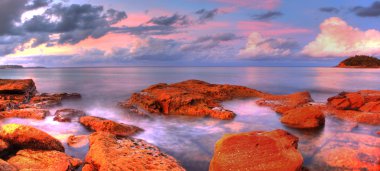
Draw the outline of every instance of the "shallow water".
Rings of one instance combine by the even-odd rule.
[[[22,79],[31,78],[35,80],[38,91],[43,92],[80,92],[84,97],[78,101],[64,101],[63,106],[51,109],[52,114],[59,108],[68,107],[84,110],[91,115],[104,117],[129,124],[136,125],[146,130],[135,136],[158,146],[164,151],[178,159],[188,170],[208,170],[209,162],[212,156],[215,142],[224,134],[258,130],[284,129],[301,138],[299,148],[305,158],[305,166],[312,169],[318,164],[308,155],[311,151],[309,144],[318,144],[328,141],[334,133],[340,132],[351,127],[352,123],[328,117],[324,128],[319,130],[301,131],[284,127],[278,120],[279,116],[269,108],[256,106],[255,99],[243,100],[235,100],[223,103],[225,107],[237,113],[237,117],[231,121],[222,121],[210,118],[198,118],[182,116],[159,116],[143,117],[128,113],[116,106],[117,102],[127,99],[133,93],[145,88],[150,85],[161,82],[171,83],[191,79],[198,79],[213,83],[223,83],[242,85],[271,93],[283,94],[301,91],[310,91],[314,99],[318,102],[323,102],[329,97],[343,91],[354,91],[362,89],[380,89],[380,70],[372,69],[351,69],[299,67],[290,68],[282,67],[186,67],[182,68],[176,67],[131,67],[127,68],[68,68],[34,69],[0,70],[0,78]],[[2,120],[1,123],[21,123],[31,125],[41,129],[56,137],[65,143],[68,136],[74,134],[90,134],[87,130],[77,123],[61,123],[53,121],[50,116],[46,120],[40,121],[25,119],[10,119]],[[380,130],[379,126],[375,127],[361,124],[350,132],[374,135],[376,130]],[[66,146],[66,153],[83,159],[86,153],[87,147],[77,149]],[[350,137],[345,141],[350,142]]]

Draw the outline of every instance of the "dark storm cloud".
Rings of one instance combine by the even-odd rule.
[[[155,17],[151,19],[148,23],[151,23],[156,25],[167,26],[172,26],[177,25],[181,26],[188,25],[190,23],[188,17],[185,15],[174,14],[171,16],[165,16]]]
[[[319,11],[329,13],[338,13],[341,11],[337,8],[333,7],[323,7],[319,9]]]
[[[196,10],[195,14],[199,15],[199,19],[198,17],[199,22],[204,22],[210,20],[211,20],[217,15],[218,11],[218,9],[209,10],[203,9],[201,9],[197,11]]]
[[[38,15],[27,21],[23,24],[23,28],[30,33],[56,33],[60,34],[58,42],[60,44],[70,43],[68,44],[75,44],[89,37],[98,38],[102,37],[111,30],[111,25],[116,23],[127,17],[126,13],[112,9],[105,11],[102,6],[95,6],[88,4],[81,5],[75,4],[69,6],[65,6],[61,4],[56,4],[50,8],[42,15]],[[54,20],[54,18],[59,18],[59,20]]]
[[[10,34],[16,34],[13,30],[15,22],[19,22],[21,14],[25,11],[25,5],[27,2],[27,0],[1,0],[0,3],[0,37],[1,35]]]
[[[269,20],[283,15],[284,14],[278,11],[267,11],[269,12],[264,12],[266,13],[252,15],[251,18],[255,20]]]
[[[351,11],[355,13],[357,16],[362,17],[376,17],[380,16],[380,1],[375,1],[377,2],[372,3],[372,5],[368,7],[357,6],[351,9]]]
[[[186,51],[202,50],[207,49],[211,49],[219,46],[222,42],[226,42],[235,40],[241,38],[232,33],[221,33],[223,34],[218,34],[210,36],[205,36],[197,38],[196,40],[190,43],[186,44],[181,47],[181,50]]]
[[[31,10],[47,6],[53,1],[51,0],[34,0],[32,1],[26,5],[26,9],[29,10]]]

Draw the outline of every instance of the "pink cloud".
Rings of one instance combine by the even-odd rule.
[[[380,54],[380,31],[372,29],[363,31],[358,28],[353,27],[349,25],[343,20],[337,17],[333,17],[325,20],[320,26],[321,31],[314,41],[311,42],[304,47],[301,53],[307,55],[315,57],[344,57],[359,54],[367,55],[371,55]]]
[[[215,1],[238,7],[242,7],[246,8],[257,9],[271,10],[275,9],[281,4],[281,0],[213,0]]]
[[[241,49],[238,55],[239,57],[248,59],[253,58],[274,57],[284,56],[288,56],[293,53],[294,48],[298,47],[297,46],[297,42],[288,39],[278,38],[272,38],[266,37],[257,32],[252,32],[248,38],[248,41],[245,47],[246,48]]]
[[[265,36],[276,36],[292,34],[300,34],[309,33],[312,31],[311,30],[303,28],[299,28],[280,23],[269,22],[261,21],[242,21],[237,23],[237,27],[239,31],[247,35],[251,33],[252,32],[258,32],[264,35]]]

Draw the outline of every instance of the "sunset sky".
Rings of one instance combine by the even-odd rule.
[[[27,66],[65,67],[76,66],[330,66],[351,55],[360,54],[379,56],[380,52],[380,1],[359,0],[221,0],[76,0],[0,0],[0,64],[21,64]]]

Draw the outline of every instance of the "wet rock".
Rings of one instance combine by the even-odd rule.
[[[212,84],[197,80],[189,80],[187,81],[171,84],[160,83],[160,84],[153,85],[147,88],[138,93],[134,93],[129,100],[120,103],[120,106],[131,110],[131,112],[140,113],[145,113],[143,112],[136,112],[136,110],[143,110],[151,113],[173,115],[182,115],[199,116],[203,117],[207,116],[220,119],[232,119],[235,115],[233,112],[222,108],[220,102],[237,98],[244,98],[257,97],[265,94],[256,90],[241,86],[233,85]],[[212,110],[217,109],[219,110]]]
[[[24,118],[37,119],[41,120],[45,118],[50,113],[49,110],[39,109],[28,108],[26,109],[17,109],[6,111],[0,112],[0,117],[3,118]]]
[[[21,150],[17,152],[17,154],[9,159],[8,162],[13,165],[20,170],[32,170],[53,171],[73,171],[77,168],[82,164],[81,160],[67,155],[64,153],[57,151],[47,151],[33,150],[27,149],[25,150]]]
[[[4,156],[8,155],[8,154],[10,150],[10,144],[7,142],[1,139],[0,140],[0,157],[4,157]]]
[[[108,170],[151,170],[184,171],[185,169],[172,157],[166,154],[161,152],[158,148],[142,140],[130,138],[117,138],[115,135],[103,132],[97,132],[92,134],[91,134],[89,138],[90,142],[90,148],[86,156],[86,164],[83,170],[89,171],[92,170],[97,170],[101,171]]]
[[[298,138],[282,130],[275,130],[268,132],[262,132],[258,131],[245,133],[226,135],[215,143],[215,148],[214,155],[211,161],[209,171],[229,170],[248,170],[253,171],[258,170],[262,171],[287,170],[301,170],[303,161],[302,155],[297,149]]]
[[[282,116],[281,121],[283,123],[290,127],[299,128],[316,128],[322,126],[325,122],[325,118],[323,113],[320,107],[318,106],[305,106],[294,109],[288,111]]]
[[[81,95],[77,93],[54,93],[56,94],[48,93],[41,93],[43,94],[38,94],[31,98],[30,103],[24,104],[19,107],[22,108],[47,108],[61,105],[62,100],[71,99],[80,99],[81,97]]]
[[[260,100],[256,101],[257,104],[261,106],[267,106],[271,108],[275,111],[280,114],[283,114],[289,110],[305,105],[313,101],[309,92],[300,92],[296,93],[287,95],[272,95],[268,94],[264,96]]]
[[[25,149],[25,148],[45,150],[51,150],[64,151],[64,148],[60,141],[59,141],[53,137],[46,133],[40,130],[33,127],[24,125],[16,124],[5,124],[7,125],[2,125],[0,131],[0,139],[1,139],[9,143],[13,146],[17,148]]]
[[[65,122],[71,122],[73,120],[77,121],[80,119],[78,118],[86,115],[86,113],[85,112],[80,110],[74,109],[59,109],[61,110],[57,110],[55,113],[54,121]]]
[[[380,123],[380,113],[374,113],[364,112],[352,110],[342,110],[332,109],[328,109],[326,112],[326,113],[334,116],[341,119],[346,120],[362,123],[375,125],[379,125]]]
[[[110,133],[119,136],[129,136],[143,130],[141,128],[131,125],[129,125],[121,123],[114,122],[114,121],[103,118],[91,116],[85,116],[80,118],[80,123],[86,127],[92,130],[97,131],[101,131]]]
[[[86,146],[88,143],[89,145],[88,136],[89,135],[72,135],[68,137],[67,143],[70,147],[79,148]]]
[[[338,95],[333,97],[330,97],[328,100],[328,105],[333,107],[337,109],[347,110],[351,109],[352,110],[360,109],[359,108],[364,105],[365,101],[365,100],[361,94],[359,93],[351,93],[343,92]]]
[[[0,170],[3,171],[18,171],[18,169],[14,166],[5,161],[1,159],[0,160]]]
[[[377,102],[369,102],[362,106],[361,106],[359,110],[363,112],[369,112],[376,113],[380,113],[380,101],[375,101]]]
[[[36,88],[33,80],[29,79],[21,80],[1,79],[0,80],[0,99],[5,100],[13,100],[21,102],[30,100],[29,99],[29,97],[33,96],[36,92]]]

